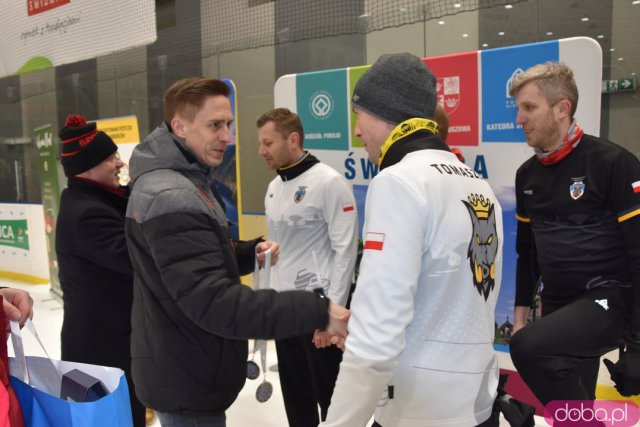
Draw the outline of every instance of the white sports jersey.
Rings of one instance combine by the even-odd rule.
[[[399,162],[382,170],[372,181],[367,194],[364,233],[365,248],[353,301],[346,348],[325,426],[364,427],[375,410],[375,418],[383,427],[406,426],[429,426],[468,427],[477,425],[489,417],[496,394],[499,373],[497,359],[492,345],[494,338],[494,312],[501,281],[503,229],[501,208],[488,183],[449,152],[438,150],[420,150],[409,153]]]
[[[270,182],[265,198],[265,206],[270,240],[278,242],[280,246],[279,262],[272,270],[271,287],[277,290],[311,290],[322,286],[326,295],[337,304],[345,306],[353,276],[357,251],[357,234],[358,230],[356,208],[352,191],[343,177],[330,167],[320,162],[296,177],[286,182],[279,175]],[[315,278],[318,273],[321,277],[321,283]]]

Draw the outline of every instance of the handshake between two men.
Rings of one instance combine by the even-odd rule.
[[[312,341],[317,348],[324,348],[335,345],[344,351],[346,338],[348,334],[348,322],[350,315],[350,310],[332,302],[329,302],[329,322],[325,330],[318,329],[314,332]],[[265,253],[269,249],[271,252],[271,265],[275,266],[278,261],[280,253],[280,247],[278,243],[270,241],[265,241],[260,243],[256,247],[257,259],[260,267],[264,267]]]
[[[316,330],[313,336],[313,343],[318,348],[324,348],[335,345],[344,351],[346,338],[348,334],[348,322],[350,315],[350,310],[347,309],[330,301],[329,308],[329,323],[325,331]]]

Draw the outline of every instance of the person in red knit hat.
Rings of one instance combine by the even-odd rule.
[[[131,333],[131,308],[133,296],[133,272],[124,235],[124,222],[128,196],[128,188],[119,186],[119,173],[124,164],[117,154],[118,147],[107,134],[96,129],[96,123],[88,123],[82,116],[70,115],[59,133],[61,141],[61,161],[65,174],[68,178],[68,187],[62,192],[56,234],[56,248],[59,265],[59,277],[63,294],[64,315],[61,336],[61,355],[63,360],[97,365],[117,367],[125,372],[129,388],[134,426],[140,427],[145,425],[145,409],[136,396],[131,375],[130,337]]]

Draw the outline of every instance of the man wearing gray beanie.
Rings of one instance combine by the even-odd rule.
[[[364,427],[374,415],[374,426],[498,426],[498,416],[492,410],[498,387],[498,364],[493,348],[495,306],[501,283],[503,230],[501,208],[488,183],[460,161],[437,135],[437,124],[432,120],[436,104],[436,78],[419,57],[406,53],[382,56],[356,83],[351,105],[356,114],[355,135],[361,138],[371,161],[379,163],[380,173],[371,181],[367,195],[363,235],[364,251],[352,304],[346,348],[326,421],[321,426]]]

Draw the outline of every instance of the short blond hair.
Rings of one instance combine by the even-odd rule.
[[[568,100],[571,104],[571,111],[570,116],[572,121],[576,110],[579,96],[573,72],[569,67],[562,63],[556,62],[547,62],[545,63],[536,65],[515,77],[512,81],[509,94],[513,97],[516,97],[519,91],[528,83],[533,82],[540,90],[550,105],[554,105],[564,99]]]

